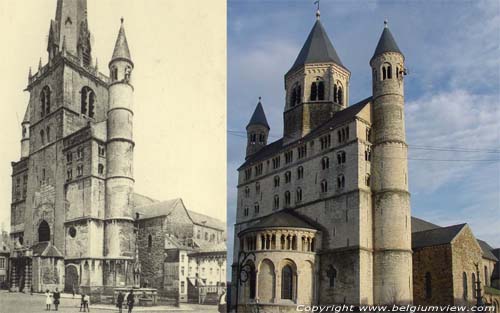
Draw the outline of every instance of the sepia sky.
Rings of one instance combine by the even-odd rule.
[[[111,57],[120,25],[120,18],[124,16],[126,33],[135,67],[134,72],[135,102],[134,113],[134,139],[136,143],[134,157],[135,192],[163,201],[181,196],[188,209],[213,216],[222,220],[226,219],[226,6],[225,0],[200,1],[192,0],[175,1],[170,0],[88,0],[89,27],[92,34],[92,55],[98,58],[99,70],[108,75],[107,65]],[[50,19],[55,17],[56,0],[1,0],[0,5],[0,26],[3,44],[0,50],[1,95],[0,120],[2,126],[0,134],[0,221],[5,229],[9,226],[11,194],[11,161],[19,161],[21,130],[20,126],[29,98],[28,92],[22,92],[26,88],[29,67],[37,72],[39,57],[44,65],[47,60],[47,42]]]
[[[353,104],[371,95],[371,71],[369,63],[383,29],[383,21],[387,18],[392,33],[405,56],[409,74],[405,79],[407,141],[409,145],[409,175],[412,215],[443,226],[468,222],[477,237],[486,241],[494,247],[500,248],[500,5],[497,0],[470,1],[466,0],[421,1],[369,0],[323,0],[321,4],[321,20],[343,64],[351,71],[350,98]],[[231,235],[235,219],[236,201],[237,169],[244,161],[246,138],[245,129],[260,95],[271,128],[269,142],[275,141],[282,136],[284,99],[284,74],[290,69],[315,21],[315,7],[313,0],[267,1],[228,0],[228,222]]]

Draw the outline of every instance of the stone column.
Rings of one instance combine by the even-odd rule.
[[[275,270],[275,292],[274,303],[278,303],[281,298],[281,277],[280,272],[279,270]]]

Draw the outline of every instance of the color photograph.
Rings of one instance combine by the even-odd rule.
[[[461,306],[465,311],[480,305],[498,313],[500,298],[500,125],[499,121],[500,77],[500,6],[498,1],[230,1],[228,7],[228,222],[230,260],[232,268],[230,295],[231,312],[261,312],[334,311],[331,305],[364,310],[369,305],[412,305],[422,312],[429,306]],[[377,312],[385,311],[386,307],[371,307]]]

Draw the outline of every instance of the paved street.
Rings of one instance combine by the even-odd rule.
[[[10,293],[1,291],[0,294],[0,313],[46,313],[45,308],[45,296],[41,294],[35,294],[31,297],[29,294],[17,293]],[[216,306],[208,306],[185,304],[179,308],[171,307],[163,307],[152,308],[136,307],[133,311],[134,313],[145,312],[151,313],[174,312],[193,312],[214,313],[218,312]],[[80,300],[76,298],[63,298],[59,307],[59,312],[64,313],[70,313],[79,312]],[[109,305],[102,305],[96,304],[90,306],[90,312],[118,312],[117,308]],[[128,311],[124,310],[122,311],[125,313]]]

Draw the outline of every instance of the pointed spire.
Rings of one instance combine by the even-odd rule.
[[[261,97],[259,97],[259,101],[249,122],[247,126],[247,128],[252,125],[261,125],[265,127],[269,130],[270,129],[261,101]]]
[[[42,68],[42,58],[40,57],[39,61],[38,70],[40,71]]]
[[[343,67],[343,65],[318,16],[318,17],[301,50],[290,71],[294,70],[306,64],[328,62],[333,62]]]
[[[63,39],[66,37],[66,48],[68,52],[76,56],[78,55],[78,45],[87,44],[87,39],[90,33],[88,29],[87,14],[87,0],[57,0],[57,4],[54,25],[55,42],[57,42],[57,46],[61,47]],[[87,47],[90,51],[90,47]]]
[[[125,33],[124,24],[124,20],[122,16],[121,20],[121,24],[120,28],[113,53],[112,59],[111,59],[110,63],[114,61],[115,60],[126,60],[132,62],[127,40]]]
[[[384,27],[383,31],[379,40],[373,56],[372,59],[386,52],[396,52],[402,54],[403,54],[400,50],[390,30],[389,31],[388,23],[387,19],[385,20],[384,21]]]

